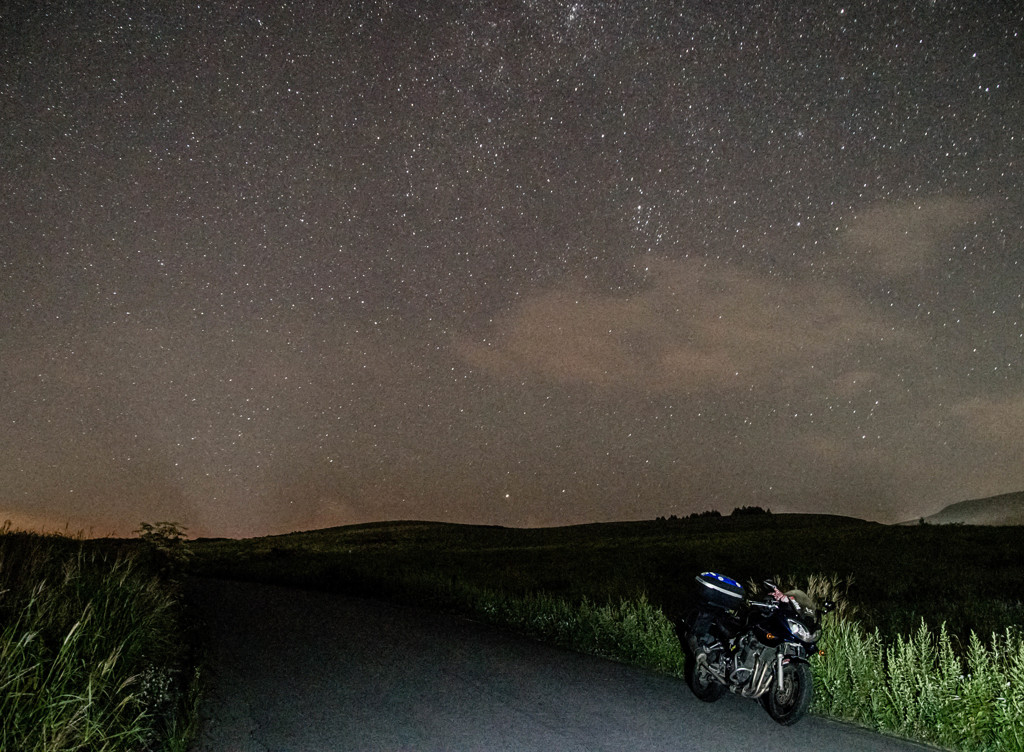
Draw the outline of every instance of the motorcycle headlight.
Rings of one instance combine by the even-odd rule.
[[[787,623],[790,630],[797,638],[806,643],[811,643],[816,641],[820,635],[819,631],[812,632],[800,621],[793,619],[787,619]]]

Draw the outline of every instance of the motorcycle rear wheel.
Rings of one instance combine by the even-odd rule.
[[[713,702],[721,698],[727,691],[726,687],[698,667],[696,658],[691,654],[687,654],[684,669],[685,680],[693,693],[697,698],[705,702]]]
[[[803,662],[793,661],[783,667],[783,686],[781,692],[777,682],[773,681],[771,688],[760,700],[770,716],[781,725],[791,726],[801,719],[806,713],[813,699],[813,681],[810,666]]]

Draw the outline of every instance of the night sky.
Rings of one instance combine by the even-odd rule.
[[[127,534],[144,521],[176,520],[194,535],[258,535],[376,520],[418,519],[525,526],[633,519],[759,504],[776,512],[840,513],[886,522],[915,519],[959,500],[1024,490],[1024,10],[1017,2],[548,2],[543,0],[378,2],[83,2],[2,2],[0,22],[0,515],[21,527]]]

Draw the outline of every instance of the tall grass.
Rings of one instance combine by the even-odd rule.
[[[180,643],[176,593],[154,573],[142,566],[136,554],[93,542],[15,532],[0,528],[0,749],[25,752],[145,750],[183,748],[185,734],[177,727],[176,688],[181,686]]]
[[[858,623],[834,619],[827,625],[822,644],[827,656],[814,666],[818,692],[815,710],[824,714],[868,726],[877,730],[924,741],[957,750],[1024,750],[1024,640],[1019,632],[1008,630],[1001,635],[993,634],[987,643],[973,633],[964,655],[957,649],[943,624],[935,631],[923,622],[916,633],[887,643],[877,631],[867,633]]]
[[[942,623],[934,630],[922,620],[916,632],[887,639],[878,630],[868,631],[859,622],[840,612],[826,617],[821,644],[825,657],[814,662],[816,689],[815,712],[850,721],[884,732],[936,744],[952,750],[976,751],[991,750],[1024,751],[1024,635],[1011,627],[985,641],[972,631],[966,645],[958,644]],[[836,586],[826,578],[808,586],[811,593]]]

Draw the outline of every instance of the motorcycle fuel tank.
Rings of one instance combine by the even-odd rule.
[[[742,585],[730,577],[713,572],[704,572],[696,577],[700,598],[705,604],[727,610],[731,610],[739,607],[743,604],[745,597],[745,591]]]

